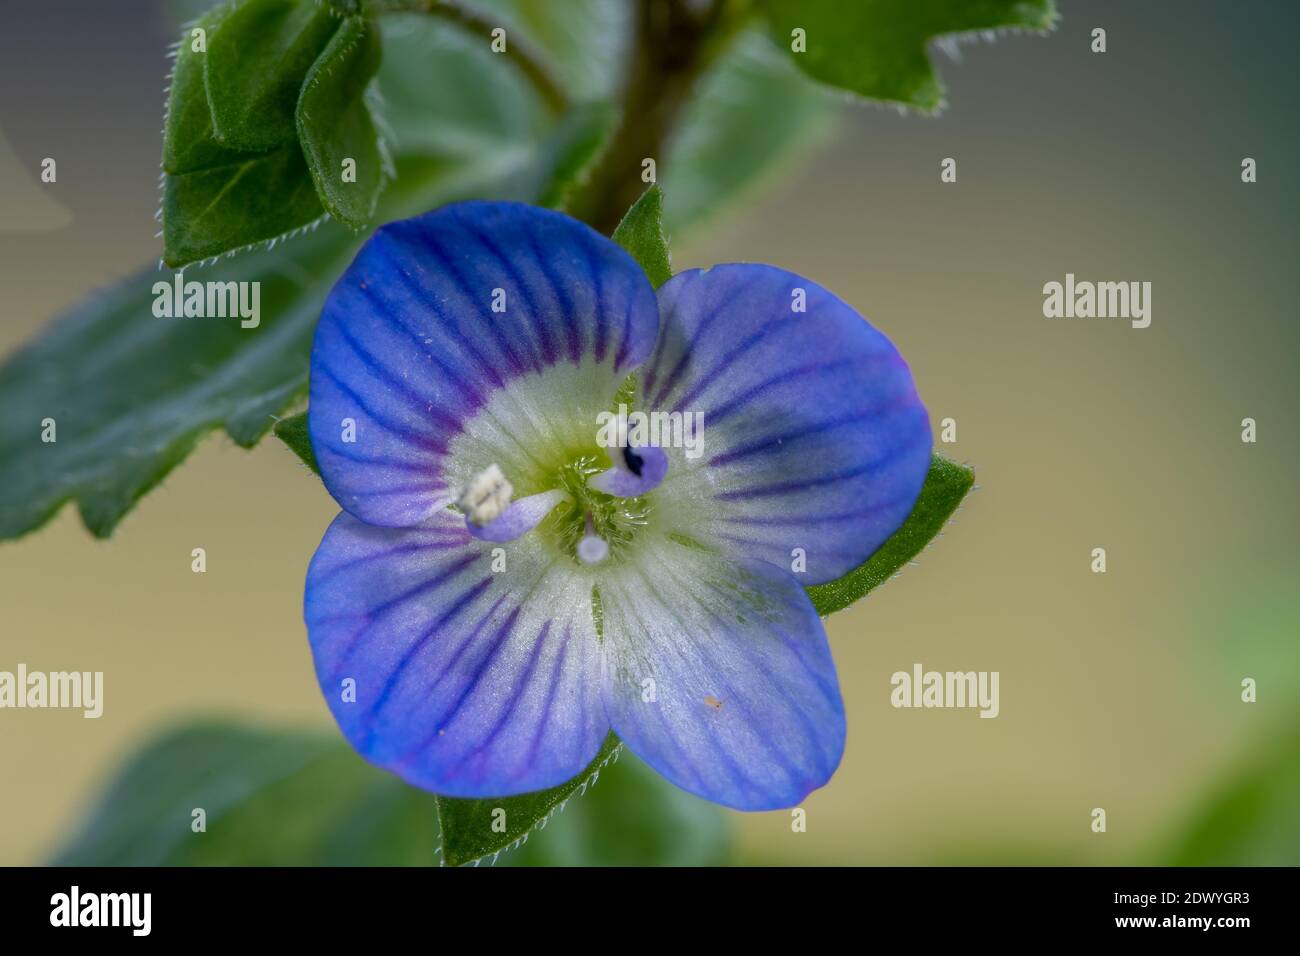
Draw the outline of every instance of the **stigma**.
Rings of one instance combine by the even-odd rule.
[[[591,514],[588,512],[586,516],[586,530],[584,535],[577,544],[576,553],[579,560],[583,563],[588,565],[601,563],[608,556],[609,550],[608,542],[597,534]]]

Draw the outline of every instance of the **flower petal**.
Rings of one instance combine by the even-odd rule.
[[[641,374],[642,407],[669,412],[702,413],[702,447],[693,458],[673,448],[668,476],[658,496],[671,498],[677,528],[701,542],[729,548],[789,568],[801,548],[807,563],[799,583],[809,585],[835,579],[860,564],[904,522],[919,494],[930,462],[931,429],[908,368],[891,342],[842,301],[810,280],[770,266],[743,264],[680,273],[660,288],[661,333],[653,355]]]
[[[467,202],[383,227],[369,240],[327,298],[317,329],[311,361],[310,436],[325,485],[344,508],[368,523],[392,527],[414,526],[442,509],[477,470],[498,462],[516,489],[528,494],[547,489],[529,485],[529,476],[540,472],[537,449],[579,436],[589,445],[596,429],[595,415],[606,408],[624,377],[650,353],[659,324],[653,291],[640,266],[616,244],[575,220],[555,212],[515,203]]]
[[[417,786],[442,794],[463,797],[503,796],[551,787],[574,777],[594,758],[609,728],[599,700],[600,650],[592,621],[590,584],[554,561],[532,535],[497,549],[470,537],[460,516],[445,511],[419,529],[386,529],[369,526],[343,512],[329,528],[308,570],[304,610],[317,674],[324,695],[344,735],[363,756]],[[505,559],[505,569],[493,573],[494,550]]]
[[[846,736],[843,707],[824,629],[805,592],[790,574],[765,562],[719,557],[666,539],[647,543],[638,560],[620,568],[600,583],[605,656],[604,703],[614,730],[633,751],[673,783],[703,797],[741,810],[762,810],[793,806],[830,779],[840,760]]]

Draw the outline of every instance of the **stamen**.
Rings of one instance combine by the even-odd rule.
[[[669,463],[666,453],[660,448],[648,445],[640,446],[625,445],[610,455],[614,466],[591,479],[589,483],[592,488],[615,497],[628,498],[645,494],[657,487],[667,474]]]
[[[484,541],[501,542],[512,541],[536,527],[559,503],[568,497],[563,490],[553,489],[512,501],[513,488],[496,464],[492,464],[469,483],[458,502],[465,515],[468,531],[474,537]]]
[[[508,507],[514,490],[498,466],[494,463],[470,481],[459,499],[458,504],[465,514],[467,522],[471,525],[482,527],[497,519]]]
[[[586,517],[586,532],[584,536],[579,542],[576,549],[579,560],[586,564],[596,564],[602,562],[608,556],[609,550],[608,543],[596,533],[593,520],[589,511]]]

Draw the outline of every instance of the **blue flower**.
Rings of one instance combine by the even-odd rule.
[[[767,265],[735,264],[679,273],[655,292],[639,265],[615,243],[565,215],[517,204],[470,201],[382,227],[365,245],[324,304],[311,357],[309,431],[325,485],[344,510],[326,532],[306,575],[305,614],[318,680],[343,734],[363,756],[417,786],[453,797],[504,796],[556,786],[583,771],[611,730],[673,784],[719,803],[748,811],[789,807],[829,780],[841,758],[846,733],[843,705],[825,631],[803,587],[832,580],[855,568],[903,523],[918,495],[930,460],[931,431],[908,369],[892,344],[842,301],[807,279]],[[663,422],[703,421],[693,449],[688,428],[636,424],[638,411]],[[610,425],[619,403],[632,413]]]

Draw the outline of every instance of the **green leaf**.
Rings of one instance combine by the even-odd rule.
[[[204,80],[206,38],[213,36],[232,6],[223,5],[195,22],[192,29],[202,30],[203,50],[194,49],[198,41],[190,30],[185,31],[177,47],[174,67],[170,81],[164,128],[163,155],[162,164],[165,172],[172,175],[236,163],[249,155],[222,145],[215,140]]]
[[[332,275],[346,264],[351,251],[350,235],[332,223],[298,243],[257,258],[255,267],[232,260],[186,274],[186,281],[258,281],[260,321],[256,328],[242,328],[240,318],[155,318],[155,285],[172,286],[172,276],[150,269],[91,299],[72,314],[49,326],[38,340],[0,365],[0,401],[12,412],[0,420],[0,538],[16,537],[45,522],[67,499],[77,498],[85,524],[96,536],[107,536],[130,506],[189,453],[202,435],[222,425],[237,443],[250,447],[271,427],[272,417],[297,398],[305,386],[311,334]],[[42,421],[53,418],[55,442],[42,442]]]
[[[322,734],[266,730],[220,722],[204,722],[177,728],[150,742],[122,765],[52,861],[54,865],[85,866],[277,865],[320,866],[432,865],[439,862],[439,800],[364,761],[336,733]],[[729,847],[723,814],[718,808],[676,789],[628,754],[601,771],[599,783],[559,814],[547,809],[549,825],[531,827],[524,848],[503,858],[517,865],[714,864],[725,862]],[[491,829],[491,807],[506,808],[508,823],[526,797],[489,801],[487,825]],[[196,809],[204,812],[205,830],[195,832]],[[454,810],[442,807],[444,829]]]
[[[612,236],[613,240],[626,249],[641,266],[654,286],[658,288],[672,276],[671,262],[668,244],[662,228],[663,204],[663,194],[658,185],[652,185],[632,206],[624,216]]]
[[[79,829],[54,859],[54,865],[138,866],[227,865],[433,865],[437,834],[434,798],[369,765],[336,736],[265,731],[225,724],[205,723],[179,728],[147,746],[124,765]],[[203,810],[206,830],[195,832],[195,810]]]
[[[611,732],[590,765],[581,773],[558,787],[518,796],[489,799],[463,799],[438,796],[437,803],[441,834],[440,851],[446,865],[459,866],[493,856],[525,839],[539,828],[575,794],[583,793],[593,784],[607,764],[616,758],[622,744]],[[504,810],[504,831],[499,833],[501,814]]]
[[[916,504],[903,525],[862,564],[837,580],[806,588],[818,613],[825,616],[849,606],[885,581],[921,552],[937,534],[955,511],[973,484],[974,474],[970,469],[935,455]]]
[[[357,230],[367,225],[372,219],[387,174],[374,119],[364,93],[381,60],[380,32],[363,17],[348,17],[307,74],[297,106],[298,137],[319,199],[333,217]],[[355,181],[344,181],[344,163],[354,163]]]
[[[205,66],[205,81],[216,139],[221,143],[240,150],[265,151],[294,142],[297,137],[295,114],[305,77],[340,25],[337,13],[328,6],[306,0],[242,0],[225,16],[217,32],[209,37]]]
[[[276,422],[273,429],[276,436],[289,447],[312,472],[319,476],[319,466],[310,442],[307,414],[304,412],[293,416],[284,418]]]
[[[1294,866],[1300,863],[1300,817],[1295,810],[1300,801],[1300,723],[1293,711],[1280,724],[1281,733],[1269,734],[1266,747],[1255,752],[1245,765],[1220,786],[1174,841],[1167,860],[1160,861],[1173,866]]]
[[[517,866],[623,866],[652,864],[662,866],[718,866],[730,863],[731,843],[725,816],[719,807],[669,784],[624,747],[615,762],[602,771],[598,782],[586,795],[549,819],[545,828],[515,850],[501,856],[498,865]]]
[[[223,166],[168,176],[164,187],[163,212],[164,263],[173,269],[281,236],[315,222],[324,213],[300,146],[294,142],[274,151]]]
[[[808,79],[773,46],[760,29],[755,28],[736,38],[733,46],[701,80],[696,96],[686,107],[679,128],[670,141],[659,179],[666,189],[665,214],[669,231],[679,236],[685,228],[713,218],[757,192],[825,142],[833,131],[838,110],[836,100],[822,87]]]
[[[182,39],[173,76],[164,135],[164,168],[167,173],[163,204],[164,262],[173,268],[289,234],[318,220],[326,212],[357,230],[373,217],[386,171],[370,107],[363,94],[380,61],[379,32],[358,16],[339,21],[325,8],[318,9],[308,0],[248,0],[219,8],[198,22],[206,33],[208,52],[200,52],[190,32]],[[218,137],[212,128],[222,96],[249,96],[249,117],[278,111],[276,88],[292,86],[297,117],[292,136]],[[291,85],[295,61],[320,37],[328,41],[324,50]],[[258,92],[240,89],[219,90],[231,77],[259,76],[269,85]],[[354,160],[356,181],[344,182],[342,160]],[[274,57],[278,73],[252,57]],[[262,46],[247,40],[245,32],[253,30]]]
[[[246,11],[248,5],[227,4],[212,11],[196,23],[204,32],[204,45],[188,31],[181,40],[173,73],[164,130],[163,165],[166,174],[162,210],[165,264],[177,267],[284,235],[312,223],[324,215],[301,150],[294,139],[277,148],[245,151],[221,144],[215,137],[204,77],[217,37]]]
[[[16,537],[44,524],[67,501],[76,500],[89,530],[106,537],[138,498],[164,478],[213,429],[224,428],[239,445],[251,447],[304,392],[312,332],[325,295],[361,241],[335,222],[327,222],[294,243],[185,273],[193,281],[260,281],[260,323],[256,329],[241,329],[238,319],[154,317],[152,284],[172,277],[150,268],[93,297],[45,329],[35,341],[0,364],[0,486],[0,539]],[[444,29],[433,18],[397,17],[383,23],[385,51],[403,55],[384,58],[377,81],[391,110],[397,177],[383,195],[377,219],[405,217],[460,198],[481,197],[529,200],[519,189],[520,172],[537,161],[546,129],[523,81],[501,65],[480,39]],[[56,419],[56,442],[41,441],[45,418]]]
[[[788,52],[805,73],[824,83],[870,98],[935,112],[944,106],[943,88],[929,60],[925,46],[932,38],[949,35],[1002,29],[1049,30],[1055,19],[1054,0],[857,0],[851,4],[836,0],[762,0],[776,43]],[[806,52],[794,51],[794,30],[804,30]]]
[[[719,807],[674,787],[624,748],[611,732],[597,757],[583,772],[559,788],[513,797],[479,800],[438,797],[442,859],[452,866],[487,861],[529,866],[584,865],[719,865],[726,862],[731,847],[724,817]],[[504,820],[505,832],[497,833],[494,822]]]
[[[324,211],[317,199],[300,150],[294,142],[270,151],[248,152],[225,147],[214,138],[203,73],[207,53],[195,48],[199,42],[187,31],[180,44],[172,77],[164,128],[163,163],[166,176],[163,201],[164,262],[174,268],[288,233],[318,219]],[[196,23],[210,43],[234,7],[225,4]]]

